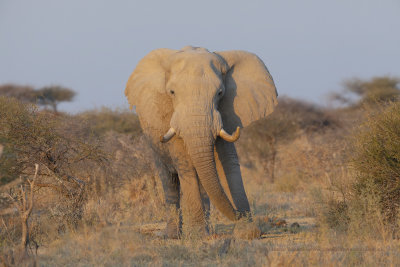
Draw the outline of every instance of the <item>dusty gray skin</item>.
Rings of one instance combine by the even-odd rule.
[[[131,106],[135,106],[142,128],[157,154],[158,175],[163,183],[166,203],[176,211],[170,212],[166,234],[171,237],[177,237],[181,229],[177,209],[182,209],[184,231],[188,228],[206,232],[206,223],[209,210],[209,198],[219,211],[232,221],[239,221],[241,225],[246,221],[251,221],[249,204],[243,185],[238,158],[233,142],[239,138],[239,130],[252,122],[265,117],[273,111],[277,103],[277,94],[273,80],[264,64],[256,55],[243,51],[210,52],[203,48],[185,47],[181,50],[158,49],[151,52],[140,61],[127,82],[125,93]],[[239,227],[253,233],[255,225],[251,231],[248,227]]]

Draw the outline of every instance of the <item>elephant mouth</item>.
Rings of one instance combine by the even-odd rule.
[[[220,131],[219,130],[218,136],[222,138],[224,140],[230,142],[234,142],[238,140],[240,136],[240,127],[237,127],[236,131],[234,133],[230,134],[226,132],[222,127]],[[174,137],[176,133],[176,131],[175,129],[171,127],[167,132],[166,134],[160,137],[160,141],[163,143],[165,143],[172,139],[172,137]]]

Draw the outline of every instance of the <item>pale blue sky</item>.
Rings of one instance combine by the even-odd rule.
[[[128,107],[127,102],[123,93],[126,81],[139,60],[152,49],[163,47],[178,49],[186,45],[203,46],[212,51],[239,49],[247,50],[255,53],[263,59],[273,76],[280,94],[322,103],[326,94],[340,89],[343,79],[351,77],[368,78],[379,75],[400,75],[400,0],[348,0],[326,1],[321,0],[251,1],[224,0],[182,1],[173,0],[161,1],[136,1],[70,0],[66,1],[44,0],[0,0],[0,83],[30,84],[36,88],[51,84],[59,84],[73,89],[79,93],[74,102],[60,105],[60,109],[73,112],[104,106],[115,107]]]

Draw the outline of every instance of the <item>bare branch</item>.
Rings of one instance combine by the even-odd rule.
[[[44,165],[45,167],[48,171],[52,177],[56,178],[56,179],[61,185],[65,186],[63,180],[59,177],[57,176],[55,172],[51,170],[48,166]]]
[[[19,196],[14,198],[11,193],[7,196],[14,201],[17,208],[19,212],[22,228],[21,251],[27,254],[27,251],[29,243],[29,229],[28,220],[32,212],[34,204],[34,192],[35,184],[39,170],[39,164],[35,164],[35,171],[34,176],[32,180],[28,179],[27,180],[28,185],[29,183],[30,189],[28,194],[23,184],[20,185]],[[21,179],[22,181],[22,176]]]
[[[31,213],[33,208],[33,200],[34,190],[35,180],[36,180],[39,169],[39,164],[35,164],[35,173],[33,179],[31,180],[28,179],[28,183],[30,184],[30,191],[29,202],[29,206],[26,212],[28,217]]]
[[[13,202],[17,200],[9,193],[6,194]]]
[[[22,212],[26,210],[26,193],[24,189],[22,183],[20,186],[20,198],[21,204],[20,208]]]

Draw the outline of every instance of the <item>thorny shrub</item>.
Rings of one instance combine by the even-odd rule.
[[[21,234],[17,216],[13,210],[13,205],[6,196],[18,193],[17,187],[33,174],[34,163],[38,163],[40,168],[34,196],[35,204],[30,220],[30,240],[40,246],[47,244],[61,235],[84,225],[96,227],[113,223],[136,222],[158,218],[163,214],[154,207],[161,205],[158,193],[152,194],[155,181],[150,164],[152,154],[144,138],[139,138],[141,131],[135,114],[131,115],[124,112],[104,111],[93,111],[89,117],[85,114],[70,115],[37,110],[35,106],[23,103],[11,98],[0,97],[0,143],[4,149],[0,159],[0,176],[2,185],[0,189],[0,221],[5,227],[0,227],[0,250],[17,244]],[[112,130],[115,125],[116,131]]]
[[[55,176],[55,178],[67,181],[77,180],[77,177],[72,177],[74,165],[84,161],[101,162],[105,160],[105,156],[99,148],[92,143],[87,142],[87,139],[75,137],[66,129],[62,128],[69,125],[64,120],[57,115],[47,112],[39,112],[34,105],[24,104],[14,99],[10,98],[0,97],[0,142],[4,147],[4,155],[1,156],[2,163],[0,171],[2,181],[9,181],[21,175],[30,175],[33,162],[43,166],[44,176]]]
[[[355,152],[352,163],[356,173],[356,180],[354,186],[354,194],[362,201],[371,196],[376,196],[376,200],[386,223],[393,226],[397,223],[400,203],[400,103],[395,102],[390,104],[384,109],[371,114],[366,121],[361,127],[355,139]]]
[[[349,153],[349,163],[346,185],[342,181],[342,187],[341,197],[328,199],[322,213],[322,218],[331,228],[342,231],[348,231],[358,236],[371,235],[375,238],[386,238],[390,236],[398,236],[399,232],[400,180],[400,102],[395,102],[384,105],[364,107],[368,114],[366,120],[358,127],[350,140],[352,153]]]
[[[22,103],[12,98],[0,97],[0,143],[3,147],[3,152],[0,158],[0,178],[1,184],[13,182],[14,186],[9,186],[9,195],[15,195],[14,187],[21,183],[25,183],[26,178],[32,175],[34,164],[40,164],[39,178],[35,185],[37,189],[36,194],[40,194],[39,190],[47,193],[47,202],[52,198],[52,205],[48,206],[43,216],[47,215],[54,221],[61,223],[60,227],[67,225],[76,225],[81,218],[84,204],[87,198],[87,192],[91,179],[82,171],[86,168],[104,168],[107,164],[107,155],[100,149],[96,143],[88,138],[83,138],[76,136],[68,128],[69,124],[67,118],[49,112],[39,111],[35,106]],[[12,202],[7,204],[2,193],[1,203],[2,207],[12,206]],[[6,218],[10,223],[13,219]],[[1,239],[3,233],[0,231]]]

